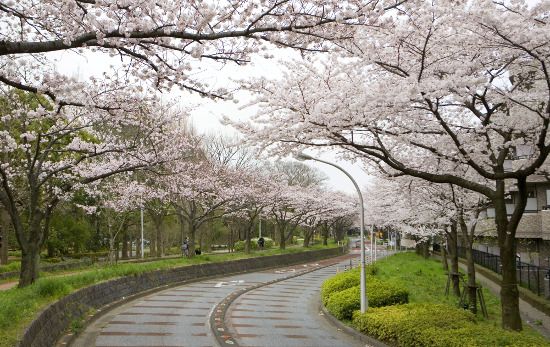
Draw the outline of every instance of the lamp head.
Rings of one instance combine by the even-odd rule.
[[[294,158],[300,161],[313,160],[315,159],[313,157],[302,152],[295,154]]]

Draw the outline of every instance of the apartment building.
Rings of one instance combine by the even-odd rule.
[[[519,224],[516,234],[518,249],[518,255],[522,261],[537,265],[546,266],[550,266],[550,181],[547,177],[540,175],[532,175],[527,179],[528,195],[527,203],[524,214]],[[477,225],[476,230],[476,234],[481,237],[474,247],[479,250],[495,254],[499,254],[498,246],[496,243],[496,228],[494,220],[495,213],[493,208],[489,208],[480,215],[482,219]],[[517,194],[512,191],[506,205],[508,213],[512,213]]]

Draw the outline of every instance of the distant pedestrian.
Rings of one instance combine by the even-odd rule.
[[[181,247],[182,251],[182,255],[186,257],[190,256],[189,255],[189,242],[188,238],[186,238],[183,243]]]
[[[265,241],[263,237],[260,237],[258,240],[258,245],[260,249],[263,249],[265,244]]]

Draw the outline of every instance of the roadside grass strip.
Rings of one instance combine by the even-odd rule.
[[[360,314],[359,269],[341,273],[325,281],[321,289],[322,301],[328,311],[335,317],[365,334],[393,346],[439,346],[444,347],[451,346],[550,346],[549,342],[529,326],[524,326],[524,331],[516,332],[505,330],[500,327],[500,301],[496,296],[484,289],[489,318],[485,319],[481,314],[475,315],[457,306],[458,298],[444,295],[445,289],[446,275],[439,261],[427,260],[413,253],[400,253],[380,260],[367,271],[367,292],[369,308],[365,314]]]

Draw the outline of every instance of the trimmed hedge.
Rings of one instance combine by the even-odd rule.
[[[353,325],[363,333],[396,346],[432,346],[436,347],[489,346],[550,346],[544,338],[539,336],[522,334],[495,327],[490,329],[476,324],[476,317],[468,311],[444,304],[415,304],[410,304],[373,308],[363,314],[356,310],[353,315]]]
[[[323,305],[327,306],[329,298],[333,293],[342,291],[346,289],[360,285],[359,268],[356,268],[351,270],[339,273],[332,277],[324,281],[321,288],[321,296]]]
[[[239,241],[235,242],[234,247],[235,251],[244,251],[245,245],[245,241]],[[272,248],[274,244],[273,240],[269,238],[265,237],[264,238],[264,249]],[[251,241],[251,249],[253,250],[257,250],[259,249],[258,242],[258,238],[252,238]]]
[[[372,307],[378,307],[408,303],[408,294],[407,290],[397,285],[385,282],[369,277],[367,284],[367,293],[369,310]],[[340,320],[351,320],[354,311],[360,309],[360,286],[356,286],[337,292],[332,293],[329,297],[325,306],[330,313]]]
[[[350,270],[339,273],[332,277],[328,279],[322,284],[321,291],[322,304],[326,306],[329,298],[333,293],[341,291],[355,286],[360,285],[360,269],[361,268],[357,267]],[[375,264],[370,264],[366,266],[366,274],[368,278],[377,274],[378,269]]]

